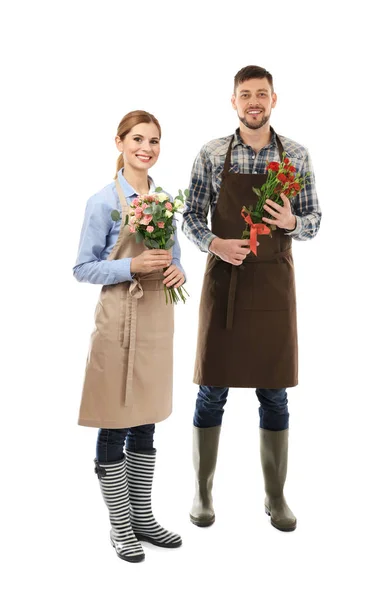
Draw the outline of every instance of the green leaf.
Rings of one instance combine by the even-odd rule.
[[[189,191],[187,188],[184,192],[186,198],[189,198]]]
[[[170,239],[166,242],[165,247],[166,251],[167,250],[171,248],[172,248],[172,247],[175,243],[175,241],[171,239]]]
[[[146,214],[153,214],[153,206],[151,206],[147,207],[146,209],[144,209],[143,213]]]
[[[153,249],[158,249],[160,246],[158,242],[154,239],[149,239],[150,247]]]
[[[255,194],[259,197],[261,197],[261,192],[259,188],[255,188],[253,187],[252,189]]]
[[[155,192],[158,193],[159,193],[163,192],[163,188],[159,187],[157,187],[156,189],[155,187]]]
[[[181,189],[179,189],[178,191],[179,193],[179,195],[182,199],[183,197],[183,193]]]
[[[113,210],[111,213],[111,217],[113,221],[117,222],[117,221],[121,220],[121,216],[118,210]]]
[[[153,249],[153,245],[152,247],[151,242],[153,240],[151,240],[147,238],[144,241],[145,246],[149,249]]]
[[[160,220],[162,216],[162,209],[159,204],[155,206],[154,215],[154,219],[156,220]]]
[[[129,215],[127,214],[125,218],[124,226],[127,226],[129,222]]]
[[[144,238],[141,232],[139,231],[137,231],[136,234],[136,242],[139,243],[143,242],[144,240]]]

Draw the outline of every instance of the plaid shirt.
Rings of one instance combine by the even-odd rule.
[[[209,245],[215,236],[208,227],[207,220],[209,208],[213,217],[219,194],[225,159],[232,136],[216,139],[204,145],[194,162],[189,189],[189,195],[183,215],[182,231],[204,252],[208,252]],[[301,174],[310,173],[309,183],[301,191],[297,196],[291,199],[292,211],[296,217],[296,226],[293,231],[284,233],[297,240],[307,240],[312,238],[318,233],[321,217],[321,213],[315,188],[314,175],[308,151],[301,145],[283,136],[279,136],[287,157]],[[266,173],[267,162],[280,160],[279,154],[276,142],[276,133],[272,130],[271,142],[257,154],[243,142],[237,128],[234,138],[232,147],[230,172],[239,173]]]

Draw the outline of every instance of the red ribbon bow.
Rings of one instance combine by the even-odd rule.
[[[257,256],[257,235],[266,235],[270,233],[270,228],[266,225],[262,223],[253,223],[250,215],[245,213],[242,209],[241,214],[245,221],[250,227],[250,250]]]

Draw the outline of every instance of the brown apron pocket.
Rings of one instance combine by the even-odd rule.
[[[291,264],[283,259],[281,263],[263,263],[255,265],[252,292],[248,308],[257,311],[277,311],[288,310],[294,305],[295,299],[294,273]]]

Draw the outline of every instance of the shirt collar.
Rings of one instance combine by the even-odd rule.
[[[134,196],[136,197],[139,195],[134,189],[127,181],[124,177],[123,173],[121,168],[118,172],[118,179],[122,189],[126,198],[129,198]],[[148,176],[149,184],[150,184],[150,188],[149,192],[152,193],[155,191],[155,186],[154,182],[150,176]]]
[[[241,129],[237,128],[234,135],[234,141],[233,139],[232,149],[233,149],[238,145],[240,144],[244,146],[244,147],[248,147],[242,139],[240,135],[240,130]],[[276,134],[273,128],[272,127],[270,128],[271,132],[271,138],[270,143],[266,146],[264,148],[272,147],[276,147],[277,146],[276,139]]]

